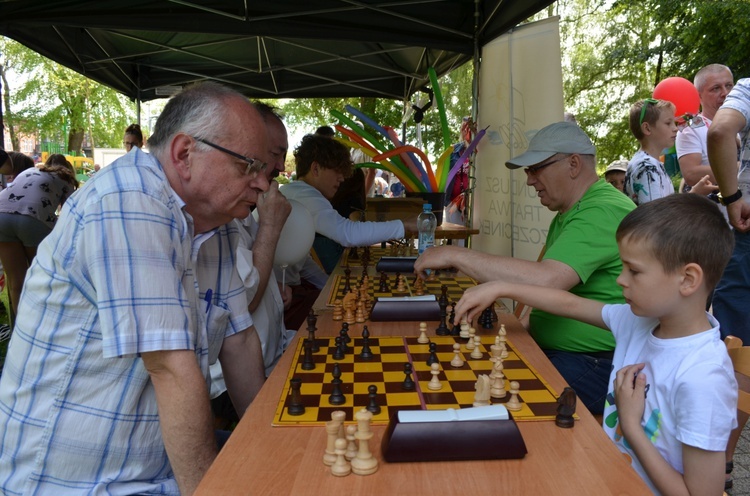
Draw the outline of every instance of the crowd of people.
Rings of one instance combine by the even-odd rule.
[[[345,248],[399,239],[416,230],[416,221],[363,222],[367,195],[389,195],[396,183],[389,177],[355,167],[357,159],[325,125],[294,146],[295,181],[279,186],[290,144],[283,116],[275,107],[250,100],[218,83],[206,82],[187,87],[169,101],[146,142],[138,125],[129,125],[122,140],[127,154],[98,172],[81,189],[65,156],[53,155],[39,168],[24,154],[0,152],[0,172],[13,179],[0,194],[0,259],[6,271],[13,333],[0,381],[0,492],[11,494],[83,492],[191,494],[295,335]],[[672,102],[640,99],[630,110],[628,124],[640,148],[630,161],[615,161],[598,177],[595,144],[574,121],[553,122],[536,133],[523,153],[506,161],[507,168],[522,171],[544,207],[554,212],[541,259],[530,261],[454,246],[430,247],[415,262],[416,275],[426,278],[429,270],[455,268],[481,283],[466,292],[455,308],[455,321],[470,320],[499,298],[511,298],[532,308],[521,322],[587,409],[602,417],[605,431],[655,493],[713,494],[728,486],[734,448],[746,418],[737,416],[737,383],[722,338],[731,333],[750,343],[750,322],[742,304],[750,290],[750,269],[744,256],[750,245],[750,79],[734,82],[730,69],[714,63],[695,74],[702,113],[677,117]],[[297,203],[310,213],[316,236],[309,254],[292,264],[274,263],[285,223]],[[688,194],[677,194],[660,156],[674,144]],[[469,164],[461,164],[448,201],[463,216]],[[454,154],[458,157],[470,141],[473,122],[466,119]]]

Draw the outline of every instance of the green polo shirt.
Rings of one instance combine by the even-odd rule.
[[[605,303],[624,303],[622,291],[615,281],[623,269],[615,237],[616,230],[624,216],[635,208],[635,204],[621,192],[600,179],[590,187],[576,205],[567,212],[556,215],[550,225],[544,258],[561,262],[575,270],[581,281],[569,291],[573,294]],[[530,316],[530,333],[542,349],[578,352],[600,352],[614,349],[614,338],[609,331],[574,320],[561,317],[534,309]]]

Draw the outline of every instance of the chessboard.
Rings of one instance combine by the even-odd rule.
[[[447,289],[448,302],[458,302],[466,289],[477,285],[476,281],[469,277],[441,276],[435,279],[424,281],[424,294],[430,294],[438,298],[441,293],[441,286],[446,285]],[[379,277],[375,276],[371,277],[369,283],[369,293],[372,298],[381,297],[392,297],[415,296],[414,289],[415,276],[405,277],[405,291],[397,292],[396,274],[386,274],[390,290],[383,292],[379,291]],[[342,300],[345,295],[346,275],[335,275],[326,306],[333,306],[336,300]],[[352,273],[350,277],[350,287],[359,282],[359,278]]]
[[[429,353],[428,344],[418,344],[417,337],[369,337],[369,345],[374,356],[368,362],[359,357],[363,339],[352,336],[353,351],[340,360],[333,360],[334,338],[315,338],[321,350],[313,354],[314,370],[302,370],[304,356],[303,339],[299,339],[296,349],[286,351],[295,355],[272,422],[274,426],[323,425],[330,420],[332,411],[341,410],[346,413],[346,421],[352,421],[354,413],[369,404],[368,386],[377,386],[377,402],[382,412],[373,416],[373,424],[387,424],[390,417],[400,410],[424,410],[472,407],[478,374],[488,374],[493,370],[488,347],[494,343],[494,335],[483,335],[481,339],[482,359],[472,359],[465,347],[466,339],[447,336],[431,336],[430,340],[435,344],[440,367],[439,379],[444,387],[438,391],[432,391],[426,387],[431,378],[430,368],[426,363]],[[506,390],[511,380],[520,383],[521,410],[512,412],[515,421],[533,421],[554,420],[557,410],[557,394],[508,340],[508,357],[503,360],[503,372],[506,377]],[[293,377],[301,379],[301,401],[306,411],[300,416],[289,416],[288,409],[291,398],[290,381]],[[345,403],[336,407],[327,401],[332,389],[333,369],[335,363],[339,364]],[[411,362],[416,389],[412,391],[403,391],[402,384],[405,378],[404,366]],[[453,368],[450,363],[454,356],[453,343],[460,343],[465,364],[460,368]],[[492,404],[508,402],[509,394],[504,398],[491,400]]]
[[[412,239],[402,243],[394,243],[385,247],[377,246],[350,248],[345,249],[340,262],[342,266],[359,267],[363,267],[363,260],[367,259],[369,266],[374,267],[382,257],[411,256],[417,256],[417,249],[412,246],[411,250],[406,243],[413,243]],[[363,256],[366,251],[369,255],[369,258]]]

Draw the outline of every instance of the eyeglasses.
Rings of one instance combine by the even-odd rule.
[[[650,105],[656,105],[658,102],[658,100],[652,98],[648,98],[643,100],[643,102],[640,114],[639,121],[639,126],[643,124],[643,120],[645,116],[647,107]]]
[[[254,177],[267,168],[267,164],[256,159],[250,158],[237,153],[204,139],[192,137],[197,141],[202,143],[222,152],[247,163],[247,166],[244,172],[245,175]]]
[[[679,130],[681,131],[688,127],[696,129],[707,125],[701,115],[685,114],[680,118],[680,121],[677,125]]]
[[[569,155],[538,165],[524,168],[524,172],[529,176],[535,176],[543,169],[562,160],[566,159],[570,157],[570,155]]]

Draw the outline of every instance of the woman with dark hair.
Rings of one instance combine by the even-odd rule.
[[[9,156],[11,164],[11,169],[3,173],[4,177],[5,186],[10,185],[15,179],[17,175],[30,168],[34,168],[34,161],[26,155],[19,152],[11,151],[6,153]]]
[[[133,147],[142,148],[144,143],[143,134],[139,125],[137,124],[131,124],[126,128],[123,140],[123,145],[126,151],[126,152],[130,152]]]
[[[39,169],[33,168],[33,161],[25,155],[15,152],[8,152],[14,165],[15,179],[11,185],[0,193],[0,259],[5,271],[10,306],[11,328],[14,324],[23,283],[27,271],[36,253],[38,245],[51,232],[56,220],[56,210],[78,187],[74,169],[64,156],[58,154],[50,156],[46,162]]]

